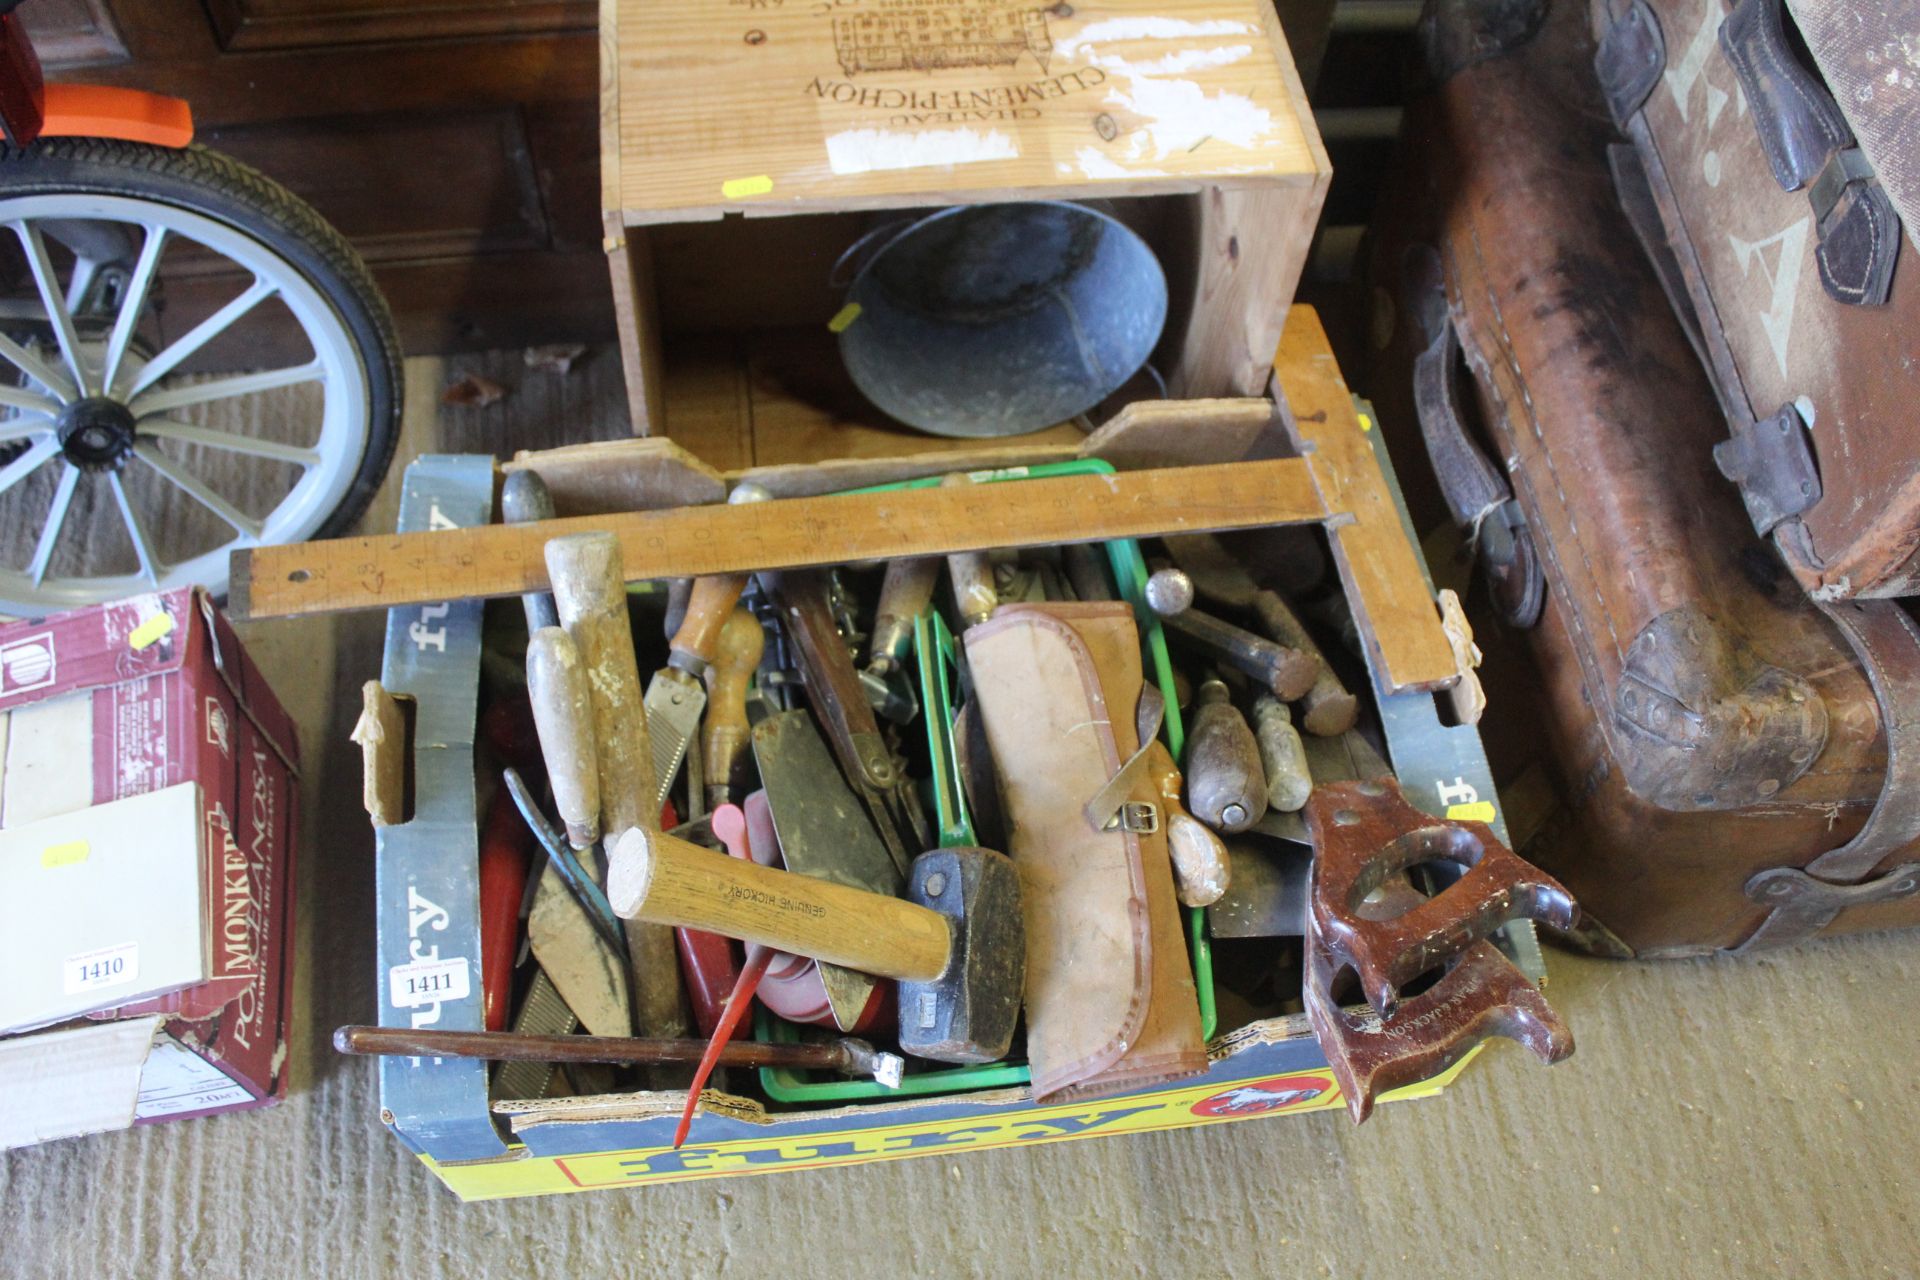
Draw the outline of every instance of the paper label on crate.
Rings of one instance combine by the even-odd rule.
[[[137,943],[128,942],[109,948],[99,949],[70,956],[63,962],[63,989],[65,994],[72,995],[98,989],[104,989],[132,982],[137,978],[139,970],[139,948]]]
[[[394,966],[389,971],[389,1002],[396,1008],[406,1009],[465,999],[471,994],[470,964],[463,956],[445,959],[420,960]]]
[[[140,1119],[151,1119],[242,1104],[253,1100],[253,1095],[211,1063],[178,1044],[163,1038],[152,1050],[141,1073],[135,1116]]]

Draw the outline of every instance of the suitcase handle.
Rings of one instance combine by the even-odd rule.
[[[1802,65],[1789,44],[1780,0],[1741,0],[1719,27],[1718,41],[1746,96],[1761,146],[1780,186],[1787,191],[1801,190],[1818,175],[1832,152],[1854,146],[1853,133],[1826,86]]]
[[[1786,191],[1808,190],[1818,231],[1817,263],[1824,287],[1835,300],[1848,305],[1879,305],[1886,300],[1901,236],[1898,215],[1856,142],[1851,127],[1824,82],[1800,63],[1789,41],[1781,0],[1741,0],[1719,27],[1718,42],[1748,101],[1759,142],[1779,185]]]
[[[1467,530],[1505,622],[1524,629],[1536,623],[1545,598],[1545,579],[1526,524],[1506,478],[1486,456],[1469,431],[1462,408],[1460,378],[1464,349],[1450,314],[1441,259],[1435,249],[1421,245],[1408,250],[1404,299],[1424,345],[1414,358],[1413,387],[1416,416],[1442,493],[1457,524]]]

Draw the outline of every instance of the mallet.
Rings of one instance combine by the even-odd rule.
[[[615,912],[625,918],[702,929],[898,981],[901,1049],[916,1056],[950,1062],[990,1062],[1005,1055],[1017,1020],[1024,980],[1024,935],[1017,873],[1005,855],[975,847],[935,849],[914,861],[904,900],[735,859],[660,832],[635,828],[623,833],[611,850],[608,889]]]

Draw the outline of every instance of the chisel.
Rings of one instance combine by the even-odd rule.
[[[610,835],[634,828],[658,828],[660,812],[626,598],[624,570],[619,540],[609,533],[580,533],[553,539],[545,545],[545,558],[561,622],[574,642],[588,675],[601,806],[601,831]],[[628,967],[635,1024],[643,1033],[677,1035],[687,1030],[673,933],[668,927],[627,927]]]
[[[632,1004],[620,929],[604,919],[597,924],[592,910],[565,881],[570,870],[583,880],[586,873],[576,860],[564,864],[550,856],[540,873],[527,923],[527,936],[539,968],[516,1021],[516,1029],[566,1031],[582,1023],[601,1033],[620,1034],[632,1029]],[[553,594],[539,590],[521,595],[529,633],[528,689],[540,752],[575,847],[587,848],[598,838],[597,764],[593,747],[590,708],[585,702],[584,668],[569,637],[559,627]],[[554,518],[554,503],[541,476],[529,470],[510,473],[503,484],[500,512],[508,524]],[[504,1096],[535,1096],[545,1090],[547,1075],[525,1067],[494,1081]],[[503,777],[503,786],[531,825],[538,811],[516,777]]]
[[[749,685],[764,655],[765,631],[750,609],[735,608],[722,627],[716,649],[705,674],[708,700],[702,747],[707,806],[713,811],[726,804],[739,804],[752,788],[754,772],[746,700]]]
[[[652,809],[656,815],[664,804],[689,746],[698,730],[708,695],[701,678],[714,656],[723,628],[736,607],[751,575],[744,573],[731,573],[694,578],[682,617],[671,638],[668,665],[655,673],[644,698],[645,717],[651,742],[654,787]],[[735,487],[728,501],[737,504],[767,500],[771,495],[759,486],[748,483]]]
[[[929,606],[941,564],[937,556],[896,559],[887,566],[876,608],[868,662],[858,678],[876,714],[896,723],[907,723],[918,713],[918,706],[905,672],[916,620]]]

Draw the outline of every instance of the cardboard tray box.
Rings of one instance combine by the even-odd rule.
[[[92,1022],[0,1039],[1,1146],[266,1105],[284,1096],[292,953],[294,833],[297,829],[297,741],[294,725],[206,593],[182,588],[0,628],[0,723],[6,728],[5,774],[0,779],[0,825],[10,830],[52,816],[188,783],[197,784],[208,977],[197,985],[88,1015]]]
[[[682,1096],[654,1093],[488,1104],[488,1064],[471,1060],[380,1058],[381,1120],[448,1186],[465,1199],[509,1197],[857,1163],[941,1152],[1181,1127],[1339,1107],[1340,1094],[1304,1015],[1221,1029],[1209,1045],[1211,1068],[1203,1077],[1098,1100],[1038,1107],[1022,1087],[785,1111],[709,1092],[685,1147],[669,1149]],[[390,610],[381,680],[389,693],[414,700],[411,752],[415,800],[409,822],[377,828],[378,989],[382,1024],[475,1031],[482,1027],[474,769],[483,601],[472,599]],[[1383,694],[1377,672],[1375,697],[1392,763],[1410,799],[1433,814],[1485,819],[1505,839],[1489,768],[1476,730],[1443,724],[1432,693]],[[486,523],[492,519],[497,467],[488,457],[428,456],[408,469],[399,524],[400,532]],[[453,960],[469,965],[465,998],[402,1008],[394,1004],[390,971],[423,961]],[[955,469],[954,454],[938,459],[777,469],[785,491],[807,490],[825,473],[836,487]],[[1399,493],[1378,437],[1335,374],[1327,412],[1366,443],[1361,455],[1382,468],[1391,493]],[[1544,969],[1529,926],[1509,929],[1505,944],[1530,977]],[[1444,1074],[1392,1097],[1435,1093],[1466,1064]],[[1303,334],[1325,349],[1312,312],[1295,308]],[[594,446],[558,452],[572,463],[592,458]],[[1414,546],[1402,508],[1399,529]],[[580,492],[591,499],[589,465]]]

